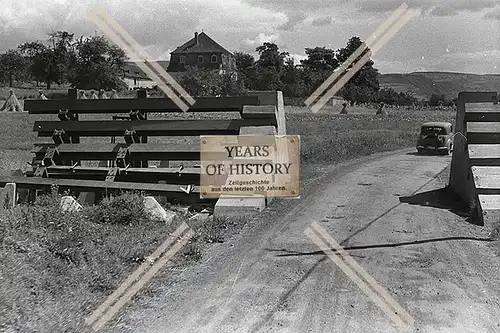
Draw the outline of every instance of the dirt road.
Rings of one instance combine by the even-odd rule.
[[[307,332],[400,332],[391,320],[334,264],[305,236],[304,231],[312,221],[318,221],[359,263],[415,319],[414,332],[500,332],[500,243],[485,240],[487,234],[480,228],[467,223],[459,214],[461,209],[441,190],[447,180],[446,168],[450,162],[450,157],[436,156],[416,156],[407,150],[354,162],[329,173],[312,184],[307,185],[301,200],[276,202],[262,219],[249,225],[241,234],[211,248],[204,256],[202,263],[194,265],[181,272],[166,272],[155,284],[154,297],[140,298],[122,312],[122,317],[109,331],[120,332]]]

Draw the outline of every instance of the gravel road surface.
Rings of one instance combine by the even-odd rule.
[[[444,190],[451,156],[418,156],[406,150],[361,159],[325,172],[324,176],[304,185],[303,197],[298,200],[276,200],[268,211],[244,228],[241,233],[213,246],[205,253],[202,261],[181,271],[165,271],[156,281],[148,297],[139,297],[123,310],[118,320],[108,327],[110,332],[190,332],[374,332],[400,332],[396,325],[303,233],[316,220],[382,286],[415,320],[412,332],[500,332],[500,243],[490,240],[483,229],[466,222],[461,213],[463,209]]]

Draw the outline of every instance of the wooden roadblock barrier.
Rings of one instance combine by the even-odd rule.
[[[242,128],[256,128],[272,126],[275,130],[267,133],[286,134],[283,99],[281,91],[251,92],[244,96],[224,97],[195,97],[196,103],[186,112],[191,113],[213,112],[222,113],[233,112],[236,116],[221,119],[177,120],[148,119],[148,114],[158,114],[183,113],[170,98],[148,98],[144,90],[139,91],[137,99],[79,99],[76,89],[70,89],[66,100],[25,100],[25,109],[32,115],[54,115],[54,120],[34,121],[33,130],[41,138],[52,138],[52,143],[36,143],[31,150],[34,156],[31,169],[22,176],[10,176],[0,177],[0,186],[10,183],[16,184],[16,188],[30,190],[30,199],[34,200],[37,192],[50,190],[51,185],[58,185],[60,189],[70,190],[76,196],[91,193],[97,199],[107,194],[124,190],[137,190],[165,196],[175,202],[198,203],[215,201],[201,198],[199,191],[200,167],[182,168],[149,168],[150,161],[167,161],[200,161],[200,146],[181,143],[175,145],[148,141],[148,137],[198,137],[202,135],[239,135]],[[97,137],[123,138],[123,142],[99,143],[85,141]],[[87,161],[107,161],[111,163],[95,167],[82,165]],[[95,114],[109,115],[109,120],[87,120]]]
[[[477,214],[480,224],[489,228],[494,228],[491,224],[500,222],[500,109],[498,103],[498,96],[496,92],[463,92],[458,95],[457,106],[456,126],[449,184],[451,189],[468,204],[472,213]]]

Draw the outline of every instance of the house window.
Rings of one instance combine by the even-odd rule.
[[[211,58],[211,63],[217,63],[217,55],[212,55]]]
[[[198,63],[203,63],[204,61],[203,56],[199,55],[198,58]]]
[[[180,62],[181,64],[185,64],[185,60],[186,60],[185,56],[181,55],[183,56],[180,56]]]

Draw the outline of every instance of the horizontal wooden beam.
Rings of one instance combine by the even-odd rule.
[[[467,142],[470,144],[500,144],[500,133],[496,132],[497,133],[487,132],[468,132],[467,135]]]
[[[77,113],[86,113],[90,114],[97,113],[127,113],[131,110],[139,110],[145,112],[184,112],[170,98],[147,98],[145,99],[89,99],[85,100],[81,99],[72,100],[68,99],[60,100],[25,100],[24,105],[24,109],[29,111],[29,114],[58,114],[59,110],[67,110]],[[190,107],[187,112],[230,112],[241,111],[244,105],[258,105],[259,101],[257,96],[237,96],[233,97],[199,97],[195,98],[195,104]]]
[[[500,166],[472,166],[471,169],[477,193],[480,194],[500,194]]]
[[[470,103],[480,103],[495,102],[499,99],[498,98],[497,92],[469,92],[465,91],[467,92],[460,92],[458,96],[458,100],[459,102]]]
[[[133,144],[120,143],[116,144],[62,144],[58,145],[54,144],[35,144],[31,151],[32,153],[36,154],[37,159],[42,159],[45,153],[49,147],[56,147],[59,154],[55,161],[87,160],[89,161],[96,160],[114,160],[120,148],[128,148],[131,160],[169,160],[192,161],[200,160],[200,149],[199,145],[194,146],[187,144],[181,144],[172,145],[161,143],[155,143]]]
[[[500,122],[500,112],[466,112],[465,115],[465,121],[468,122]]]
[[[59,186],[60,190],[70,189],[89,192],[109,190],[138,191],[143,191],[152,194],[157,194],[162,195],[169,194],[178,199],[188,198],[192,199],[200,196],[200,191],[199,186],[195,186],[191,193],[187,193],[181,189],[181,186],[169,184],[152,184],[144,183],[122,182],[112,182],[88,180],[71,179],[40,178],[13,176],[0,177],[0,186],[4,186],[8,183],[16,183],[18,188],[45,189],[49,189],[53,185]]]
[[[500,195],[479,195],[478,198],[481,204],[481,208],[484,210],[500,210]]]
[[[162,181],[168,184],[187,185],[200,183],[200,168],[184,168],[180,171],[179,168],[129,168],[127,169],[119,169],[115,179],[118,182],[123,181],[128,182],[157,183]],[[94,180],[105,180],[107,174],[110,168],[104,167],[83,167],[79,166],[75,167],[67,166],[51,166],[46,168],[48,178],[67,179]],[[25,172],[28,177],[33,177],[34,171]]]
[[[269,125],[269,119],[251,119],[211,120],[158,120],[136,121],[125,121],[121,122],[111,121],[75,121],[71,122],[51,121],[36,121],[33,130],[37,132],[39,137],[52,137],[54,130],[64,129],[64,132],[68,135],[75,135],[83,137],[87,136],[123,136],[127,130],[134,130],[138,136],[189,136],[212,135],[237,135],[241,126],[265,126]]]
[[[468,147],[469,156],[470,160],[470,164],[476,166],[489,166],[500,165],[500,144],[469,144]]]

